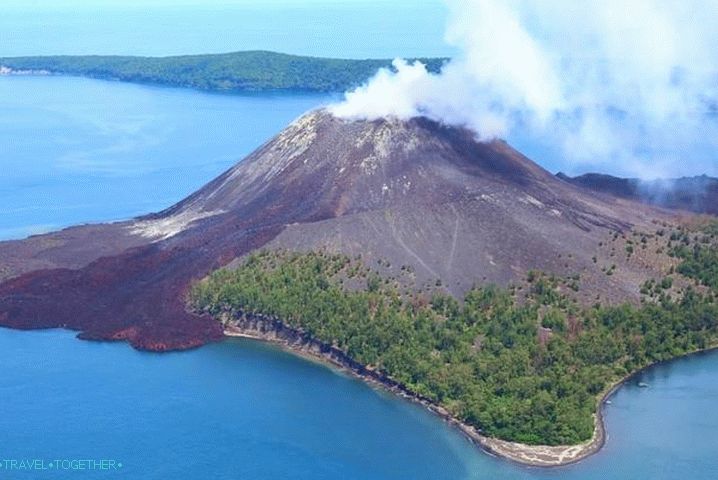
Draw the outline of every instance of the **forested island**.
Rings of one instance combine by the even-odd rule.
[[[10,75],[14,72],[30,74],[38,73],[79,76],[93,78],[191,88],[209,91],[232,92],[291,91],[320,93],[342,92],[359,85],[371,77],[379,68],[392,68],[391,59],[337,59],[301,56],[265,51],[246,51],[222,54],[211,54],[158,57],[123,56],[41,56],[0,58],[0,71]],[[438,72],[446,58],[420,58],[430,72]]]
[[[660,246],[676,260],[677,267],[665,278],[645,281],[640,304],[604,305],[581,305],[571,294],[581,288],[579,277],[565,278],[531,271],[523,284],[503,288],[477,285],[460,301],[442,291],[440,284],[409,293],[402,285],[401,275],[411,275],[411,268],[401,267],[399,276],[389,279],[363,264],[362,259],[324,252],[294,253],[273,250],[250,254],[237,268],[219,270],[193,287],[190,300],[196,309],[229,321],[240,316],[267,315],[337,348],[361,364],[387,375],[410,390],[447,410],[452,416],[489,437],[532,445],[562,445],[583,443],[594,435],[594,415],[605,392],[632,373],[651,364],[715,346],[718,341],[718,223],[712,221],[699,226],[657,230],[650,233],[634,233],[631,248],[651,248],[645,238],[660,239]],[[676,278],[681,277],[685,288],[676,288]]]

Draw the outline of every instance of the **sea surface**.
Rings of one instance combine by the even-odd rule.
[[[136,351],[122,343],[98,343],[76,340],[71,332],[56,330],[25,332],[0,329],[0,466],[6,460],[41,459],[45,466],[56,460],[112,460],[123,466],[112,470],[25,470],[0,468],[0,478],[20,479],[246,479],[441,480],[564,479],[568,480],[645,479],[715,479],[718,468],[718,412],[718,352],[697,356],[654,367],[619,390],[606,410],[609,441],[598,455],[574,466],[547,470],[520,467],[481,452],[454,430],[418,406],[376,390],[340,372],[253,340],[233,339],[189,352],[157,354]],[[637,387],[639,381],[649,384],[648,388]]]
[[[34,479],[298,479],[436,480],[569,479],[574,480],[718,479],[718,352],[695,356],[654,367],[620,389],[605,410],[609,438],[605,449],[578,465],[548,470],[526,468],[486,455],[430,413],[327,367],[254,341],[233,339],[188,352],[156,354],[135,351],[124,343],[95,343],[76,340],[72,332],[57,330],[26,332],[0,329],[0,480]],[[167,207],[226,169],[305,111],[334,100],[326,96],[288,95],[231,96],[65,77],[0,77],[0,239],[17,238],[77,223],[118,220]],[[444,10],[442,2],[285,0],[263,2],[220,0],[110,0],[92,3],[81,0],[9,0],[0,6],[0,55],[99,53],[161,55],[264,48],[303,54],[350,57],[449,55],[452,51],[441,44]],[[108,471],[49,468],[54,460],[107,460],[123,466]],[[552,156],[527,139],[514,139],[522,148],[548,167]],[[8,470],[11,461],[39,460],[47,470]]]
[[[207,94],[181,89],[154,87],[70,77],[0,77],[0,239],[18,238],[80,223],[119,220],[166,208],[194,191],[248,154],[304,112],[330,102],[332,97],[315,95],[235,95]]]

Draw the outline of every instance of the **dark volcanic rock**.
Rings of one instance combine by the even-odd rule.
[[[644,181],[634,178],[622,178],[604,174],[590,173],[574,177],[570,177],[562,173],[557,173],[558,177],[573,184],[590,189],[597,192],[602,192],[617,196],[667,208],[684,210],[699,213],[718,215],[718,179],[704,175],[674,179]]]
[[[591,257],[597,256],[606,264],[609,252],[597,251],[597,245],[613,232],[638,226],[649,228],[651,220],[668,218],[663,212],[628,201],[591,194],[553,176],[503,142],[478,143],[467,130],[445,127],[424,119],[409,120],[345,121],[318,110],[302,117],[254,153],[186,199],[164,211],[125,223],[84,227],[0,245],[0,324],[16,328],[64,327],[79,330],[83,339],[127,340],[137,348],[160,350],[190,348],[221,337],[220,324],[186,310],[185,297],[191,282],[253,250],[264,246],[297,249],[323,248],[362,256],[366,261],[389,260],[384,273],[394,276],[402,265],[411,267],[416,288],[427,282],[443,284],[451,292],[459,295],[475,283],[491,282],[501,284],[521,279],[533,267],[561,274],[579,273],[591,299],[598,293],[614,300],[637,299],[639,284],[657,269],[641,263],[626,263],[609,279]]]

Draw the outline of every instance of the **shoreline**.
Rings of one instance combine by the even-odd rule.
[[[482,435],[476,428],[460,421],[444,408],[427,398],[413,392],[397,381],[353,360],[338,348],[315,339],[304,331],[287,326],[280,319],[260,314],[246,314],[226,311],[216,317],[222,322],[225,337],[244,338],[271,344],[300,357],[334,367],[363,381],[372,387],[379,388],[422,406],[460,432],[483,452],[524,467],[555,468],[575,464],[599,452],[605,444],[608,437],[604,421],[604,409],[606,402],[625,384],[648,369],[676,359],[718,350],[717,344],[670,359],[652,363],[637,370],[609,385],[600,395],[594,417],[594,433],[588,441],[574,445],[553,446],[531,445],[507,441]]]
[[[16,69],[0,64],[0,76],[48,76],[52,75],[52,72],[45,70],[20,69]]]
[[[228,337],[245,338],[265,342],[279,347],[291,353],[310,360],[333,366],[365,382],[373,387],[378,387],[405,399],[421,405],[452,427],[460,431],[467,439],[480,448],[483,452],[523,466],[547,468],[564,466],[576,463],[598,452],[604,445],[607,437],[603,419],[603,410],[605,403],[619,387],[642,370],[637,371],[607,388],[600,398],[597,411],[594,415],[594,432],[591,439],[581,444],[556,446],[530,445],[507,441],[482,435],[476,428],[460,421],[444,408],[428,398],[412,392],[402,384],[375,370],[353,360],[338,348],[315,339],[304,331],[287,326],[280,319],[258,314],[235,314],[228,311],[217,316],[224,328],[224,335]]]
[[[307,88],[282,87],[253,89],[249,88],[225,88],[203,87],[187,83],[175,83],[168,81],[150,80],[129,78],[100,74],[71,73],[52,70],[19,70],[0,64],[0,77],[59,77],[94,80],[113,83],[120,83],[154,88],[190,90],[194,92],[207,94],[249,97],[260,96],[313,96],[320,97],[341,95],[339,91]]]

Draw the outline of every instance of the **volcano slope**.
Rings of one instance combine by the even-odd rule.
[[[446,127],[426,119],[359,121],[339,120],[323,109],[306,114],[242,161],[186,199],[164,211],[126,222],[80,227],[18,241],[0,243],[0,325],[25,329],[61,327],[80,331],[81,339],[127,340],[136,348],[162,351],[194,347],[222,336],[221,326],[208,317],[187,312],[185,298],[191,283],[259,247],[309,250],[321,248],[412,269],[414,285],[441,284],[449,293],[460,295],[477,283],[505,284],[522,279],[531,268],[563,275],[580,273],[585,302],[600,298],[610,302],[637,301],[641,282],[664,274],[662,260],[628,261],[600,245],[613,234],[636,228],[651,228],[652,222],[673,221],[668,212],[622,199],[599,196],[558,179],[501,141],[479,143],[468,130]],[[610,276],[604,274],[607,264],[616,264]]]

